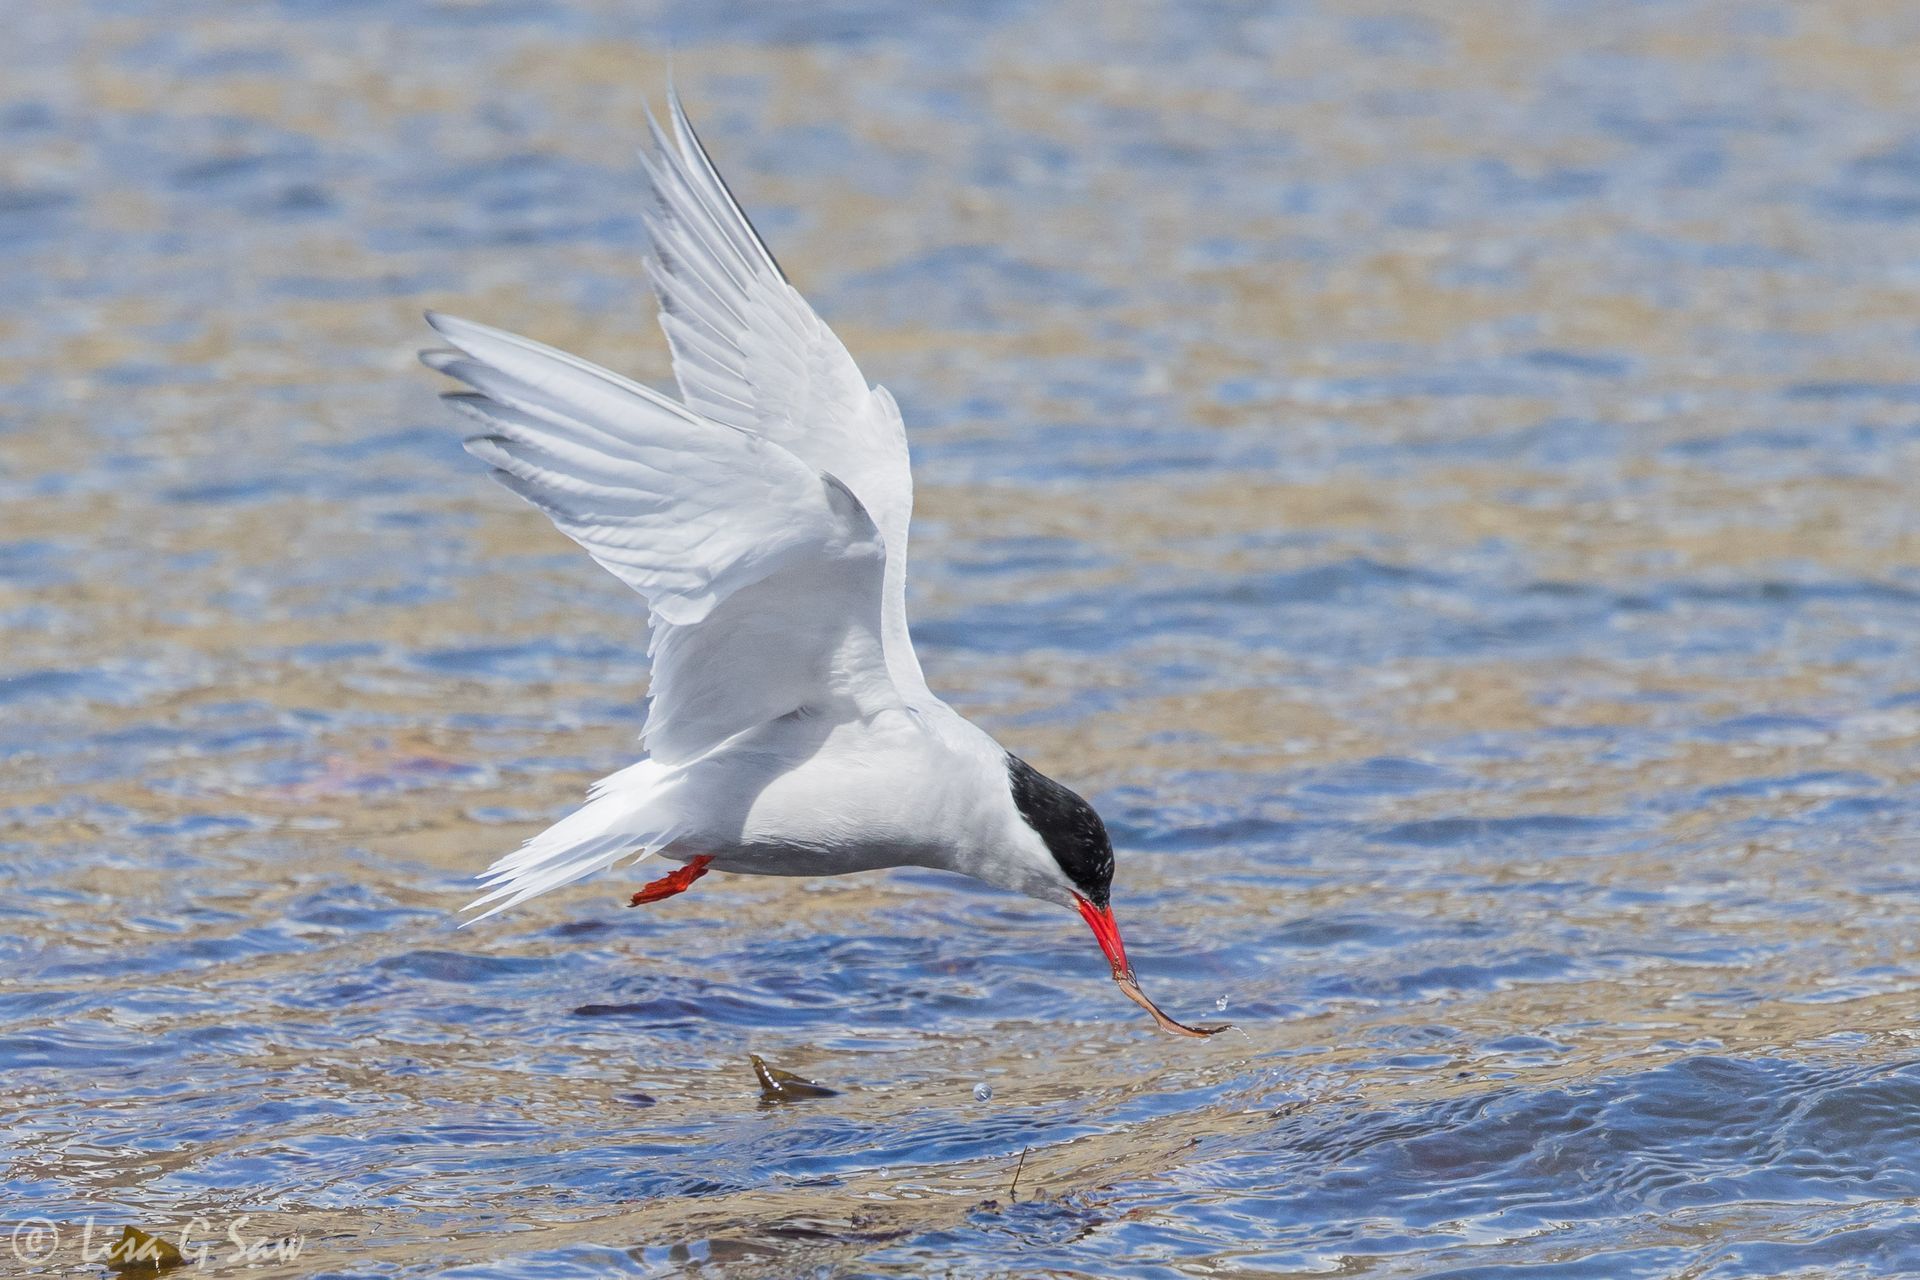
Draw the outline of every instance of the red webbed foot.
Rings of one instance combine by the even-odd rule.
[[[686,891],[693,883],[707,872],[712,857],[708,855],[696,855],[680,867],[664,876],[650,882],[634,893],[628,905],[635,906],[661,900]]]

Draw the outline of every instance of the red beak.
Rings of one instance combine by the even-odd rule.
[[[1131,979],[1132,973],[1118,928],[1110,907],[1097,908],[1085,897],[1075,893],[1075,899],[1079,912],[1092,930],[1117,980],[1123,977]]]

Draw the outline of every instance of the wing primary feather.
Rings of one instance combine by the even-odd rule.
[[[678,402],[652,389],[565,352],[510,332],[430,311],[425,318],[434,329],[469,356],[562,401],[570,392],[587,395],[590,405],[614,391],[637,399],[695,426],[705,421]]]
[[[648,120],[657,153],[642,150],[639,157],[668,219],[694,220],[703,224],[718,246],[730,250],[740,268],[750,273],[751,267],[715,210],[710,207],[684,169],[681,161],[649,111]],[[700,253],[713,263],[737,297],[749,294],[747,282],[722,253],[713,253],[704,241],[699,227],[691,228],[693,235],[674,238],[671,222],[643,211],[642,216],[657,245],[663,237],[672,237],[682,243],[682,258],[691,258]],[[707,277],[703,282],[718,291],[718,283]],[[735,313],[734,319],[744,324],[744,318]]]
[[[667,330],[670,341],[698,356],[710,366],[717,362],[723,365],[739,359],[740,353],[737,346],[725,338],[716,334],[676,305],[662,304],[662,326]]]
[[[790,283],[783,269],[715,166],[686,113],[677,91],[670,88],[668,96],[671,119],[684,151],[695,161],[704,175],[748,234],[753,247],[764,264],[772,269],[783,283]]]
[[[649,158],[671,176],[687,208],[677,211],[682,218],[693,213],[731,255],[741,270],[727,272],[744,295],[749,293],[749,279],[756,274],[755,258],[772,261],[751,228],[742,236],[738,223],[730,219],[743,217],[728,195],[714,192],[702,179],[699,163],[688,155],[686,140],[677,111],[674,119],[675,141],[670,141],[648,107],[647,121],[655,153]]]
[[[707,277],[691,264],[690,258],[671,247],[664,238],[669,233],[649,230],[653,238],[653,254],[663,271],[652,278],[657,294],[672,301],[664,304],[677,307],[694,316],[718,337],[733,342],[729,335],[741,332],[745,325],[716,293],[715,287]],[[674,278],[683,274],[690,279],[682,280]]]
[[[467,383],[472,391],[443,393],[442,398],[457,410],[470,416],[495,417],[490,407],[503,406],[524,416],[541,429],[553,430],[588,447],[617,454],[631,448],[631,443],[610,430],[570,411],[568,407],[540,394],[537,390],[477,362],[462,360],[449,362],[442,371]]]

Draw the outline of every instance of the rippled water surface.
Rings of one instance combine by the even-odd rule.
[[[828,4],[542,3],[203,6],[101,1],[14,7],[0,59],[0,1137],[7,1224],[43,1218],[64,1234],[43,1271],[85,1271],[77,1233],[186,1223],[303,1241],[288,1275],[961,1274],[1706,1277],[1920,1273],[1920,803],[1920,11],[1905,3]],[[1057,910],[927,872],[808,883],[715,876],[668,904],[622,910],[632,878],[610,875],[457,932],[474,874],[633,756],[645,689],[641,603],[477,471],[412,358],[429,305],[526,331],[653,380],[668,372],[641,275],[634,146],[669,69],[790,273],[907,411],[920,481],[912,613],[932,683],[1026,757],[1095,798],[1122,847],[1117,904],[1144,981],[1178,1016],[1240,1025],[1205,1044],[1160,1037],[1114,989],[1082,925]],[[748,1052],[836,1088],[834,1098],[762,1107]]]

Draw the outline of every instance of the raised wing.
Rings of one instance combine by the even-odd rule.
[[[912,483],[903,423],[890,393],[868,385],[844,346],[792,286],[725,185],[674,95],[670,97],[672,139],[649,116],[655,151],[641,156],[655,196],[644,216],[654,245],[649,271],[661,303],[661,321],[672,349],[674,371],[687,405],[706,417],[759,435],[846,484],[873,518],[886,545],[883,627],[886,659],[896,686],[910,700],[929,695],[907,628],[904,591]]]
[[[429,315],[429,322],[456,350],[423,353],[424,362],[473,388],[446,398],[483,425],[466,448],[495,468],[495,477],[548,514],[558,528],[645,598],[653,617],[651,707],[642,737],[652,757],[665,765],[691,759],[736,733],[799,709],[864,715],[901,702],[887,671],[881,640],[881,603],[887,561],[878,529],[849,488],[769,439],[706,418],[636,383],[525,338],[455,318]]]

